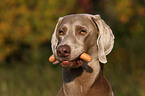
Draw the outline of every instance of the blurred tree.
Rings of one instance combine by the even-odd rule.
[[[115,36],[115,44],[114,49],[108,57],[109,59],[108,66],[105,70],[108,77],[110,76],[110,80],[116,95],[119,96],[129,96],[127,95],[136,96],[144,96],[145,94],[144,90],[145,80],[144,82],[145,77],[144,66],[145,62],[144,58],[145,50],[145,37],[144,39],[145,33],[145,1],[143,0],[2,0],[0,3],[0,64],[9,64],[18,62],[22,62],[19,64],[42,64],[46,62],[48,56],[47,52],[51,54],[49,42],[54,29],[56,24],[59,17],[70,14],[79,13],[83,13],[100,14],[105,21],[112,29]]]
[[[51,35],[58,18],[61,16],[62,16],[67,13],[73,8],[76,1],[69,0],[65,1],[61,0],[2,0],[0,4],[0,50],[0,62],[7,61],[7,57],[11,57],[10,58],[12,57],[10,56],[17,57],[16,55],[14,56],[12,55],[17,54],[19,58],[20,56],[25,54],[22,49],[31,49],[36,48],[42,44],[46,42],[50,41]]]

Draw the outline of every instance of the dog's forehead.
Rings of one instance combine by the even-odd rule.
[[[82,24],[80,25],[86,25],[88,21],[89,23],[90,19],[85,15],[76,14],[74,15],[68,15],[64,17],[63,24],[80,24],[78,25]]]

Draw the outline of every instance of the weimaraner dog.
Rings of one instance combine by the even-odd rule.
[[[103,71],[101,69],[99,62],[103,63],[107,63],[106,55],[108,55],[111,51],[113,47],[114,43],[114,36],[109,26],[101,19],[100,15],[82,14],[72,14],[74,15],[69,15],[59,18],[59,20],[57,24],[51,40],[52,46],[53,55],[52,56],[54,60],[49,60],[55,64],[59,62],[62,67],[63,73],[63,85],[58,94],[58,96],[113,96],[113,92],[111,87],[109,83],[105,78],[103,75]],[[80,56],[84,53],[88,54],[84,58],[80,58]],[[87,60],[86,59],[91,57],[91,59]]]

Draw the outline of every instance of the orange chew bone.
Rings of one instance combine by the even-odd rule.
[[[88,62],[92,60],[91,56],[86,53],[82,53],[82,56],[81,54],[80,59],[84,60],[84,61]]]
[[[52,54],[49,58],[49,62],[54,62],[55,60],[54,54],[53,56]]]

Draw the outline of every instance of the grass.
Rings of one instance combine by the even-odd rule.
[[[44,66],[34,65],[36,64],[26,66],[21,64],[18,65],[14,67],[0,67],[0,92],[1,96],[56,96],[60,87],[61,87],[62,83],[61,68],[51,68],[51,66],[49,65],[42,65]]]
[[[22,53],[23,51],[25,53],[24,58],[24,62],[21,61],[13,62],[13,64],[6,64],[0,65],[0,96],[57,96],[57,94],[62,85],[62,74],[61,67],[58,65],[54,65],[48,62],[48,55],[52,54],[50,50],[50,46],[46,44],[46,46],[39,47],[37,51],[37,49],[29,50],[22,49]],[[127,51],[122,48],[125,46],[121,47],[117,42],[115,47],[113,51],[107,57],[108,63],[104,65],[104,74],[110,83],[113,89],[114,93],[115,96],[130,96],[128,95],[135,96],[145,96],[145,90],[144,92],[145,86],[145,80],[144,53],[144,49],[138,49],[139,47],[134,46],[132,50],[132,48],[128,50]],[[134,50],[140,50],[139,52]]]

